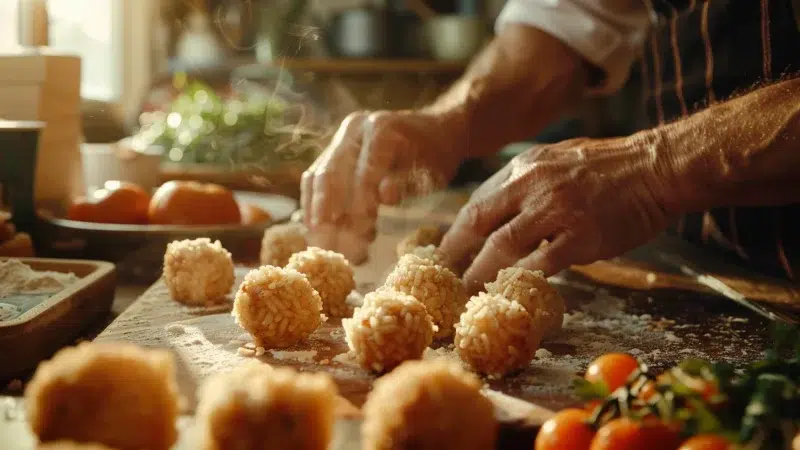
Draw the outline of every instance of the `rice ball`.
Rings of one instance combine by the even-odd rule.
[[[444,233],[439,227],[433,226],[422,226],[403,238],[397,245],[396,249],[397,257],[400,258],[406,254],[411,253],[418,247],[424,247],[433,246],[434,248],[440,244]]]
[[[253,335],[256,346],[267,348],[280,348],[290,346],[309,336],[320,324],[322,303],[319,295],[312,287],[306,276],[296,270],[270,266],[263,266],[248,273],[235,296],[232,313],[238,325]]]
[[[285,266],[293,254],[301,251],[307,248],[308,244],[306,239],[307,231],[303,225],[298,223],[287,223],[275,225],[265,230],[262,240],[260,254],[260,261],[262,265],[269,265],[281,267]]]
[[[486,292],[499,294],[508,299],[519,302],[528,312],[532,316],[537,316],[544,331],[544,337],[552,336],[561,329],[566,306],[563,298],[548,282],[541,271],[533,271],[517,267],[511,267],[500,271],[495,281],[486,284]]]
[[[424,259],[412,254],[406,254],[400,260],[395,268],[389,275],[382,289],[391,289],[411,295],[424,304],[438,329],[434,336],[436,338],[444,338],[453,335],[453,325],[462,311],[467,299],[467,295],[462,282],[455,274],[448,269],[429,260]]]
[[[305,274],[312,286],[321,297],[323,312],[332,317],[348,317],[352,311],[346,301],[348,296],[356,285],[353,271],[347,259],[341,254],[316,247],[310,247],[293,255],[286,267]]]
[[[333,433],[337,392],[335,384],[327,374],[298,372],[288,367],[275,368],[259,363],[251,363],[239,367],[230,372],[216,375],[208,379],[200,389],[196,419],[202,450],[226,450],[230,449],[247,450],[275,449],[322,450],[327,449]]]
[[[42,444],[36,447],[37,450],[113,450],[101,444],[91,443],[78,443],[70,441],[57,441]]]
[[[467,302],[466,311],[461,315],[459,323],[455,327],[455,346],[460,357],[477,372],[496,378],[521,369],[527,366],[533,358],[541,340],[542,329],[521,304],[496,294],[479,293]]]
[[[412,296],[392,290],[385,290],[367,294],[361,307],[356,308],[352,318],[341,320],[349,348],[364,369],[380,372],[392,369],[405,360],[419,359],[427,347],[431,344],[435,327],[424,305]]]
[[[87,343],[62,349],[49,360],[40,364],[25,391],[28,423],[40,442],[65,440],[86,443],[95,442],[120,450],[168,450],[177,438],[176,424],[179,402],[174,363],[171,353],[165,350],[144,349],[131,344],[117,343]]]
[[[209,238],[199,238],[192,240],[174,241],[168,244],[164,257],[164,266],[163,271],[165,282],[173,299],[182,303],[190,305],[201,305],[222,299],[229,294],[235,281],[233,260],[230,253],[217,241],[212,242]]]
[[[362,449],[367,450],[423,450],[427,449],[448,450],[483,450],[495,448],[498,428],[492,403],[480,393],[481,383],[476,376],[463,370],[458,363],[444,360],[407,361],[388,374],[377,380],[363,407],[364,417],[362,424]]]
[[[438,254],[436,253],[437,247],[433,245],[428,245],[426,246],[419,246],[414,248],[410,250],[407,254],[412,254],[421,258],[429,260],[437,264],[442,265],[442,260]]]

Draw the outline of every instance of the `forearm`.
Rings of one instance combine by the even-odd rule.
[[[423,109],[443,119],[443,126],[452,133],[462,154],[468,157],[484,156],[511,142],[531,137],[577,101],[585,91],[588,66],[579,55],[558,40],[535,28],[519,25],[513,25],[505,28],[472,64],[463,77],[433,104]]]
[[[687,119],[656,129],[655,140],[665,147],[677,186],[677,200],[684,211],[696,211],[721,206],[777,205],[800,202],[800,106],[800,77],[761,88],[725,103],[713,106]]]

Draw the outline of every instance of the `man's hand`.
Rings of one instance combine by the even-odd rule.
[[[312,244],[342,252],[356,263],[363,258],[366,246],[374,237],[376,218],[379,204],[395,204],[406,196],[423,194],[442,187],[452,178],[462,159],[459,143],[460,130],[451,130],[456,121],[445,121],[443,115],[414,112],[353,113],[343,123],[326,150],[302,176],[301,205],[305,212],[304,221],[311,231]]]
[[[669,207],[674,204],[671,182],[670,162],[657,151],[659,141],[653,131],[626,138],[601,140],[577,139],[551,145],[537,146],[518,156],[480,187],[460,213],[441,244],[440,251],[450,265],[459,270],[468,266],[463,279],[471,293],[482,289],[485,282],[492,281],[499,270],[515,265],[544,272],[549,276],[574,264],[589,263],[599,259],[615,256],[646,242],[666,228],[673,213]],[[540,246],[544,239],[549,242]]]

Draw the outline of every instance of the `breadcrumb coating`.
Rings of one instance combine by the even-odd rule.
[[[406,360],[419,359],[427,347],[431,344],[435,327],[424,305],[412,296],[392,290],[385,290],[367,294],[361,307],[357,307],[352,318],[342,320],[348,346],[363,369],[379,372],[390,370]]]
[[[229,372],[212,376],[200,388],[196,422],[202,431],[200,448],[204,450],[253,450],[289,448],[299,450],[326,450],[331,440],[334,426],[337,387],[328,374],[298,372],[288,367],[272,368],[265,364],[254,362],[239,367]]]
[[[403,238],[397,245],[396,250],[398,259],[408,253],[410,253],[417,247],[437,246],[440,244],[444,234],[440,227],[434,226],[422,226]]]
[[[229,294],[235,281],[234,266],[231,254],[217,241],[212,242],[209,238],[200,238],[191,240],[174,241],[168,244],[165,252],[163,273],[165,282],[173,299],[179,302],[190,305],[202,305],[220,300]]]
[[[235,296],[232,313],[237,324],[253,335],[256,345],[267,349],[288,347],[309,336],[320,324],[322,303],[319,295],[312,287],[305,275],[295,270],[271,266],[263,266],[248,273]]]
[[[137,450],[141,449],[168,450],[177,438],[176,423],[179,407],[179,399],[172,354],[168,350],[148,349],[125,343],[85,343],[58,351],[51,359],[40,364],[25,391],[28,423],[40,442],[61,441],[94,442],[120,450]]]
[[[531,317],[521,304],[496,294],[479,293],[467,302],[466,311],[461,315],[459,323],[455,327],[455,346],[460,357],[475,371],[497,379],[512,372],[520,370],[527,366],[533,358],[541,340],[542,328],[536,319]]]
[[[356,286],[353,270],[348,261],[344,256],[338,253],[316,247],[310,247],[293,255],[286,267],[305,274],[312,286],[320,296],[322,301],[323,312],[330,317],[349,317],[352,313],[352,309],[346,302],[348,296]]]
[[[290,258],[293,254],[306,249],[308,245],[307,240],[307,229],[301,223],[287,223],[285,224],[277,224],[265,230],[262,240],[260,254],[260,261],[262,265],[269,265],[283,267],[288,263]]]
[[[486,292],[499,294],[508,299],[519,302],[528,312],[533,317],[539,317],[539,321],[543,327],[545,337],[551,336],[560,331],[566,307],[564,299],[549,283],[541,271],[533,271],[517,267],[512,267],[499,271],[496,281],[486,284]]]
[[[434,338],[445,338],[453,335],[453,325],[463,310],[467,300],[467,295],[462,282],[455,274],[448,269],[429,260],[424,259],[412,254],[406,254],[400,260],[395,268],[389,275],[382,289],[391,289],[411,295],[424,304],[438,329]]]
[[[458,363],[444,360],[406,361],[388,374],[377,380],[363,407],[364,417],[362,424],[362,450],[483,450],[495,448],[497,436],[497,424],[492,403],[480,393],[481,383],[476,376],[463,370]]]

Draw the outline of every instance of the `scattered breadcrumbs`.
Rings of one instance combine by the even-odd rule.
[[[189,305],[202,305],[224,299],[230,292],[235,281],[234,266],[231,255],[218,241],[212,242],[208,237],[191,240],[174,241],[168,244],[164,257],[163,273],[165,282],[173,299]]]

